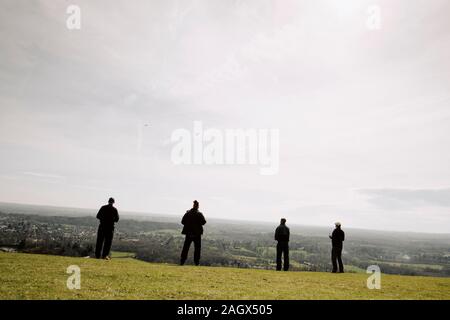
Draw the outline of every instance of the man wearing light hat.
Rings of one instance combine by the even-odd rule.
[[[335,223],[335,228],[331,235],[329,237],[332,241],[332,254],[331,256],[333,268],[332,272],[336,274],[338,267],[337,265],[339,265],[339,271],[340,273],[344,273],[344,269],[341,257],[343,246],[343,242],[345,238],[345,234],[343,230],[341,230],[341,225],[340,221]]]

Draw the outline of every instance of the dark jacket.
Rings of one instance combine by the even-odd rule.
[[[202,213],[197,210],[193,209],[189,209],[185,214],[182,219],[181,223],[182,223],[184,227],[183,226],[182,234],[188,235],[191,236],[199,236],[203,234],[203,227],[206,223],[206,221]]]
[[[100,220],[100,224],[104,227],[109,228],[113,228],[115,223],[119,221],[119,217],[118,210],[114,207],[111,205],[105,205],[100,208],[100,209],[96,217]]]
[[[288,227],[285,225],[281,224],[276,228],[275,235],[275,240],[281,242],[288,242],[289,240],[290,235],[290,231]]]
[[[340,228],[336,228],[333,232],[331,237],[332,241],[332,246],[335,248],[342,248],[343,246],[343,242],[345,239],[345,233]]]

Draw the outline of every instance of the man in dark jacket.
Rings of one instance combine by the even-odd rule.
[[[332,241],[332,254],[331,256],[333,268],[332,272],[335,273],[337,272],[337,264],[339,264],[339,271],[340,273],[344,273],[344,269],[341,257],[342,253],[343,246],[343,242],[345,239],[345,234],[343,230],[341,230],[341,226],[340,222],[336,222],[335,224],[335,228],[331,235],[329,237]]]
[[[286,219],[282,218],[279,225],[276,229],[275,234],[275,240],[278,241],[277,246],[277,255],[276,259],[277,267],[277,271],[281,271],[282,265],[281,257],[283,254],[284,260],[284,271],[288,271],[289,267],[289,243],[290,231],[286,224]]]
[[[199,207],[199,203],[196,199],[193,203],[193,208],[187,211],[183,217],[181,222],[183,226],[182,234],[186,235],[184,245],[182,250],[180,264],[183,265],[187,259],[189,249],[192,242],[194,242],[194,259],[195,265],[199,265],[200,261],[201,247],[201,236],[203,233],[203,226],[207,223],[202,213],[198,211]]]
[[[110,198],[107,205],[102,206],[99,211],[96,217],[100,220],[100,226],[99,224],[97,239],[95,255],[97,259],[101,258],[109,260],[110,259],[109,255],[114,233],[114,224],[119,221],[119,215],[117,209],[113,205],[115,201],[113,198]]]

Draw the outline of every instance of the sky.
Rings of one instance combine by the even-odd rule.
[[[295,224],[330,226],[339,220],[343,227],[443,233],[450,233],[450,21],[450,2],[446,0],[346,0],[282,1],[254,0],[207,0],[113,1],[51,1],[1,0],[0,8],[0,201],[97,209],[112,195],[119,210],[182,215],[197,198],[205,217],[277,222],[282,217]],[[261,175],[257,164],[175,164],[172,158],[174,132],[179,129],[193,130],[196,120],[206,128],[222,131],[233,129],[274,129],[279,131],[279,171],[271,175]],[[69,29],[66,22],[73,14],[66,11],[70,4],[80,8],[80,29]],[[376,27],[369,23],[373,17],[373,5],[378,11]]]

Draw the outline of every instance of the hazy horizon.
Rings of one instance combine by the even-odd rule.
[[[450,2],[446,0],[389,1],[350,0],[343,2],[329,0],[167,1],[95,1],[77,0],[74,4],[80,7],[81,29],[70,30],[67,26],[69,2],[5,0],[0,3],[0,166],[0,201],[80,208],[98,208],[112,195],[121,211],[183,214],[196,198],[207,218],[276,222],[284,216],[291,224],[329,226],[339,220],[345,228],[436,233],[450,233],[450,20]],[[170,136],[178,129],[192,131],[195,121],[220,132],[235,129],[275,129],[279,131],[279,171],[272,175],[261,175],[256,165],[176,165],[170,155],[174,146]],[[374,5],[380,8],[380,27],[375,30],[368,28],[368,9]]]
[[[183,214],[171,213],[143,212],[131,211],[123,210],[119,208],[120,209],[119,213],[122,219],[128,219],[132,220],[135,218],[143,219],[148,218],[154,218],[156,222],[158,217],[169,219],[175,221],[181,220]],[[431,236],[450,236],[450,233],[438,233],[410,230],[380,229],[376,229],[352,227],[347,228],[343,226],[342,228],[347,230],[365,231],[379,233],[397,233],[430,235]],[[39,205],[27,203],[1,202],[0,200],[0,213],[2,205],[25,206],[30,207],[51,207],[55,210],[59,208],[69,210],[76,210],[91,211],[92,215],[73,215],[74,217],[83,216],[87,217],[89,216],[94,217],[99,208],[64,207],[48,205]],[[274,228],[279,225],[279,221],[270,220],[261,220],[217,217],[213,217],[212,221],[220,221],[223,223],[229,223],[233,224],[240,223],[254,223],[257,225],[271,226]],[[289,221],[285,224],[295,228],[291,230],[294,234],[302,233],[303,230],[296,230],[295,227],[314,228],[330,230],[334,229],[334,225],[324,225],[306,224],[292,223]],[[41,213],[32,212],[15,212],[10,213],[29,214],[34,214],[41,215]],[[47,215],[52,215],[57,213],[53,212]],[[328,233],[323,235],[324,237],[328,237]],[[72,215],[66,213],[65,215],[72,216]],[[207,229],[210,224],[204,228]],[[210,220],[209,216],[207,220]]]

